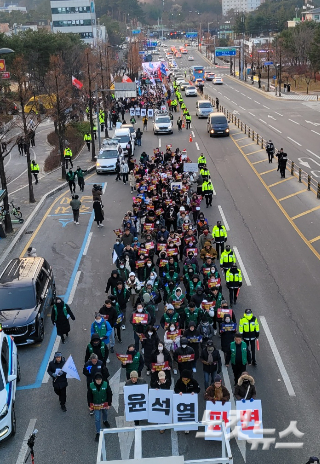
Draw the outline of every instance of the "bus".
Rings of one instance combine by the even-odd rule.
[[[194,66],[190,67],[190,77],[193,82],[197,79],[201,79],[204,80],[204,76],[205,72],[204,71],[204,67],[202,66]]]

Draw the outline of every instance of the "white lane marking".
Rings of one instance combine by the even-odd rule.
[[[161,138],[159,138],[158,147],[161,148]],[[122,434],[121,433],[121,435],[122,435]]]
[[[213,195],[216,195],[216,192],[213,186]]]
[[[259,120],[265,124],[267,124],[265,121],[259,118]]]
[[[276,111],[275,112],[275,113],[283,117],[284,116],[280,113]]]
[[[12,157],[12,150],[9,155],[9,158],[7,162],[5,163],[4,168],[6,168],[10,162]]]
[[[243,107],[239,105],[239,108],[243,109],[245,112],[245,108],[243,108]]]
[[[254,117],[256,116],[252,113],[250,111],[249,114],[253,116]]]
[[[50,377],[47,371],[48,366],[49,362],[53,359],[54,355],[54,353],[58,351],[59,345],[61,340],[60,336],[57,336],[52,349],[51,354],[49,358],[45,373],[43,377],[42,382],[43,384],[48,383]]]
[[[228,100],[230,100],[230,98],[226,96],[224,97]]]
[[[255,103],[260,104],[261,104],[261,103],[255,100],[254,101]]]
[[[230,398],[231,404],[231,408],[232,410],[236,410],[235,400],[233,395],[232,393],[234,389],[231,383],[229,375],[228,370],[225,365],[224,360],[224,354],[220,349],[219,351],[221,359],[223,380],[224,380],[224,384],[228,391],[231,393]],[[236,437],[236,441],[244,461],[245,463],[246,461],[246,441],[244,440],[239,440]]]
[[[239,93],[240,91],[236,89],[234,89],[235,91]]]
[[[177,432],[173,429],[171,429],[171,442],[172,452],[172,456],[179,456],[179,451],[178,436]]]
[[[232,101],[230,102],[238,106],[238,104],[236,102]]]
[[[29,448],[27,443],[30,436],[33,433],[37,419],[30,419],[25,435],[23,441],[16,463],[17,464],[24,464],[26,456],[27,453]]]
[[[310,130],[318,135],[320,135],[320,133],[316,131],[312,130]]]
[[[194,131],[191,131],[193,139],[195,136]]]
[[[262,106],[266,108],[267,109],[271,109],[265,105]]]
[[[308,152],[314,156],[320,159],[320,156],[316,154],[308,149],[307,150]]]
[[[233,248],[237,258],[237,260],[239,264],[243,275],[246,282],[247,286],[251,286],[252,285],[249,277],[245,267],[244,266],[242,259],[238,250],[236,246],[233,247]]]
[[[246,97],[251,100],[252,98],[248,96]]]
[[[269,123],[269,127],[271,127],[271,128],[279,133],[283,133],[282,132],[271,125]]]
[[[299,125],[301,124],[291,119],[288,120],[298,125]]]
[[[121,460],[128,460],[130,457],[131,450],[134,439],[134,432],[121,432],[123,433],[118,433],[118,436],[120,448]],[[134,421],[130,421],[126,422],[124,416],[119,416],[115,418],[117,428],[130,427],[134,427]]]
[[[200,150],[199,146],[197,142],[195,142],[195,143],[197,150]]]
[[[273,337],[265,317],[264,316],[260,316],[260,321],[262,325],[272,351],[277,364],[281,375],[287,389],[289,396],[296,396],[295,392],[293,388],[292,384],[285,367],[279,352],[276,345]]]
[[[246,96],[244,93],[241,93],[241,95]]]
[[[67,304],[69,305],[72,304],[75,294],[80,277],[81,273],[81,271],[77,271],[73,284],[71,290]]]
[[[112,405],[115,410],[117,414],[119,410],[119,401],[120,387],[120,383],[121,367],[112,377],[109,381],[109,383],[113,393],[112,404]]]
[[[27,169],[25,170],[16,177],[6,185],[9,185],[18,179],[27,172]],[[16,192],[11,192],[11,194],[14,193]]]
[[[226,219],[225,215],[221,206],[219,205],[218,204],[218,208],[221,216],[223,220],[224,225],[227,231],[230,231],[230,228]]]
[[[102,193],[104,194],[106,190],[107,184],[107,183],[106,181],[103,187]]]
[[[86,255],[88,251],[89,246],[92,238],[93,232],[90,232],[88,236],[88,238],[83,252],[83,256],[87,256]]]
[[[296,144],[300,146],[302,146],[300,143],[291,138],[292,137],[287,136],[287,138]]]

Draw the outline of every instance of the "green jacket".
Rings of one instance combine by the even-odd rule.
[[[136,371],[139,372],[140,363],[140,359],[141,355],[139,352],[135,354],[132,360],[132,363],[130,363],[126,364],[126,371],[129,375],[132,371]]]
[[[190,308],[186,308],[185,311],[185,315],[186,327],[188,327],[189,322],[193,321],[194,322],[198,325],[200,314],[201,316],[201,310],[198,308],[194,308],[196,309],[192,312],[188,309]]]
[[[104,342],[102,341],[101,340],[100,346],[101,354],[103,358],[105,358],[106,352],[106,346]],[[90,356],[93,352],[94,353],[92,344],[90,342],[87,346],[88,352],[89,350]]]
[[[245,365],[247,364],[247,346],[245,342],[243,340],[241,343],[242,360],[242,364]],[[231,364],[235,364],[236,352],[236,345],[235,340],[233,343],[232,341],[230,345],[231,357]]]
[[[75,173],[73,172],[67,172],[66,176],[66,180],[69,181],[74,181],[75,179]]]
[[[108,390],[110,389],[109,385],[107,381],[103,381],[101,385],[100,390],[98,390],[94,382],[90,383],[90,389],[92,393],[93,400],[93,404],[94,404],[98,405],[103,403],[108,402],[108,396],[110,396]]]

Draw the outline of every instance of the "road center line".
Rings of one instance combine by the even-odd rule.
[[[278,133],[282,133],[282,132],[271,125],[269,123],[269,127],[278,132]]]
[[[317,134],[318,135],[320,135],[320,133],[314,130],[310,130],[313,132]]]
[[[273,337],[266,320],[264,316],[260,316],[260,321],[262,325],[270,346],[277,364],[281,375],[287,389],[289,396],[296,396],[295,392],[293,388],[292,384],[285,367],[279,352],[276,345]]]
[[[265,121],[259,118],[259,120],[265,124],[267,124]]]
[[[16,464],[24,464],[27,452],[28,452],[28,448],[29,448],[27,443],[30,436],[33,433],[37,419],[30,419],[29,424],[27,428],[19,454],[17,459]]]
[[[298,125],[299,125],[301,124],[291,119],[288,120]]]
[[[244,266],[242,259],[238,250],[237,247],[234,246],[233,248],[242,272],[244,278],[246,282],[247,286],[251,286],[252,285],[249,277],[245,267]]]
[[[228,100],[230,100],[230,98],[226,96],[224,97]]]
[[[221,206],[219,205],[218,204],[218,208],[221,216],[223,220],[224,225],[227,231],[230,231],[230,228],[226,219],[225,215]]]
[[[81,273],[80,269],[76,274],[74,280],[70,293],[67,304],[70,305],[72,304],[75,294],[80,277]]]
[[[267,109],[271,109],[265,105],[262,106],[266,108]]]
[[[247,96],[248,99],[253,99],[251,97]]]
[[[245,108],[243,108],[243,107],[239,105],[239,108],[243,109],[245,112]]]
[[[92,238],[93,232],[90,232],[88,238],[83,252],[83,256],[85,256],[87,254],[90,243]]]
[[[161,138],[159,138],[158,147],[161,148]]]
[[[254,101],[255,103],[260,104],[261,104],[261,103],[255,100]]]
[[[287,136],[287,138],[296,144],[300,146],[302,146],[300,143],[291,138],[292,137]]]
[[[253,116],[254,117],[256,116],[252,113],[250,111],[249,114]]]
[[[275,113],[283,117],[283,115],[276,111],[275,112]]]

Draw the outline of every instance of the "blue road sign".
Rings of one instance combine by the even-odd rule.
[[[141,29],[135,29],[137,30],[132,30],[132,34],[139,34],[141,31]]]
[[[268,66],[273,65],[273,61],[267,61],[263,64],[266,66]]]
[[[276,79],[277,76],[275,75],[271,78]]]
[[[198,37],[198,33],[196,32],[187,32],[185,35],[186,38],[194,38]]]
[[[217,57],[222,56],[235,56],[236,54],[236,50],[216,50],[216,55]]]

